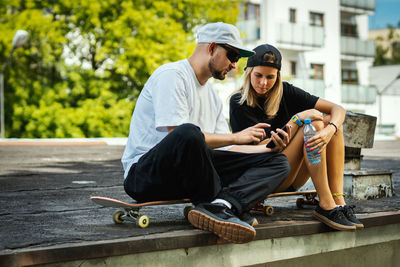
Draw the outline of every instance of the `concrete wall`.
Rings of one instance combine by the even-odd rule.
[[[375,244],[357,248],[353,248],[331,252],[310,256],[263,264],[252,265],[252,267],[295,267],[328,266],[335,266],[339,267],[343,266],[360,267],[375,267],[379,266],[392,267],[398,266],[400,261],[400,240],[383,243]]]
[[[238,245],[232,244],[226,244],[144,253],[135,254],[90,260],[85,260],[55,264],[41,265],[54,267],[65,266],[153,266],[253,266],[293,266],[297,267],[304,266],[361,266],[366,267],[371,266],[396,266],[400,261],[400,256],[398,252],[400,248],[400,224],[389,224],[389,225],[367,228],[363,230],[351,232],[339,231],[324,233],[253,241],[247,244]]]

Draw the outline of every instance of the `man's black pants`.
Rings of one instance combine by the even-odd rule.
[[[289,164],[285,155],[277,153],[242,153],[210,149],[207,145],[203,134],[197,126],[190,124],[183,124],[172,131],[157,145],[140,158],[138,162],[131,167],[124,183],[126,193],[139,202],[188,198],[195,204],[212,201],[216,198],[223,198],[232,204],[237,215],[248,210],[262,200],[269,194],[275,191],[282,182],[286,179],[289,172]]]

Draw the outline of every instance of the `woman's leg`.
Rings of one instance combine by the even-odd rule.
[[[326,155],[326,151],[322,151],[320,155],[321,155],[321,159],[320,163],[314,164],[310,164],[306,156],[305,157],[305,163],[311,176],[314,186],[315,187],[319,197],[319,204],[322,209],[326,210],[330,210],[336,207],[336,204],[333,198],[328,181]],[[325,126],[323,121],[313,121],[312,123],[316,129],[318,131],[322,130]],[[306,154],[305,145],[303,148],[303,152],[305,156]]]
[[[345,152],[344,145],[343,128],[344,127],[340,126],[337,131],[336,135],[333,136],[327,146],[326,149],[327,171],[329,184],[331,192],[339,195],[333,197],[337,205],[346,205],[343,194],[343,185],[344,163]],[[326,126],[330,120],[330,116],[328,115],[324,117],[324,122]]]
[[[302,128],[297,128],[296,126],[296,131],[291,133],[292,135],[291,141],[282,153],[285,154],[289,162],[290,167],[290,171],[288,176],[286,180],[279,186],[276,192],[280,192],[285,191],[288,187],[294,183],[297,178],[300,169],[303,161],[303,154],[302,149],[304,141],[303,142]],[[310,177],[310,175],[307,176]]]
[[[292,185],[295,189],[297,189],[301,187],[307,182],[310,177],[310,174],[308,170],[308,169],[303,156],[303,160],[300,167],[299,171],[295,180]]]
[[[340,168],[340,162],[339,158],[343,155],[343,149],[339,150],[343,142],[343,134],[338,132],[336,137],[331,139],[329,152],[327,152],[328,148],[321,153],[321,159],[320,163],[314,164],[310,164],[307,158],[303,138],[302,128],[299,129],[288,146],[283,152],[287,157],[290,164],[291,170],[288,178],[278,190],[284,190],[291,184],[296,187],[304,184],[310,175],[312,179],[315,188],[319,197],[319,206],[317,206],[313,213],[316,218],[329,226],[338,230],[352,230],[364,227],[355,216],[352,208],[347,206],[340,208],[336,208],[336,204],[344,204],[343,196],[337,196],[335,200],[332,193],[339,193],[343,192],[343,168]],[[314,121],[313,124],[317,131],[322,130],[325,126],[324,121]],[[339,153],[338,157],[336,158],[329,154],[329,173],[327,169],[327,153]],[[335,166],[339,166],[335,171]],[[330,176],[328,181],[328,172]]]
[[[287,156],[291,169],[288,177],[277,190],[278,193],[284,190],[290,185],[294,183],[295,185],[303,183],[309,176],[311,176],[315,188],[318,194],[320,202],[320,207],[326,210],[329,210],[335,208],[336,204],[333,198],[328,182],[327,172],[326,155],[325,151],[321,153],[321,162],[317,164],[309,164],[307,159],[304,160],[306,154],[304,145],[304,141],[301,127],[295,134],[287,148],[282,153]],[[314,121],[313,124],[319,132],[324,127],[324,123],[321,121]],[[306,168],[302,167],[303,160]]]

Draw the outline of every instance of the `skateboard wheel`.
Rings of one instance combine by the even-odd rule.
[[[187,220],[188,219],[188,215],[189,213],[193,208],[193,206],[186,206],[183,211],[184,216]]]
[[[146,228],[149,224],[149,220],[148,216],[144,215],[142,215],[138,217],[137,221],[137,225],[142,228]]]
[[[118,224],[122,224],[123,222],[123,220],[121,216],[125,215],[124,214],[124,212],[123,211],[119,211],[117,212],[113,215],[113,219],[114,223]]]
[[[272,216],[274,213],[274,208],[271,206],[265,206],[264,209],[264,213],[268,216]]]
[[[302,209],[304,206],[305,200],[302,198],[298,198],[296,201],[296,206],[300,209]]]

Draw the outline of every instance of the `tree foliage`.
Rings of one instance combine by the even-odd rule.
[[[238,15],[238,1],[216,0],[172,0],[162,1],[140,0],[73,0],[65,1],[43,0],[2,0],[0,4],[0,27],[0,62],[5,62],[11,51],[12,38],[17,29],[25,29],[29,34],[28,42],[24,47],[15,50],[11,64],[4,70],[5,78],[5,95],[6,137],[99,137],[126,136],[129,130],[130,117],[139,93],[151,73],[162,64],[182,59],[189,56],[195,45],[195,32],[198,26],[209,22],[220,21],[235,23]]]
[[[393,64],[400,64],[400,21],[399,21],[396,29],[393,25],[388,24],[388,32],[386,36],[380,36],[375,40],[376,46],[376,52],[374,62],[374,66]]]

